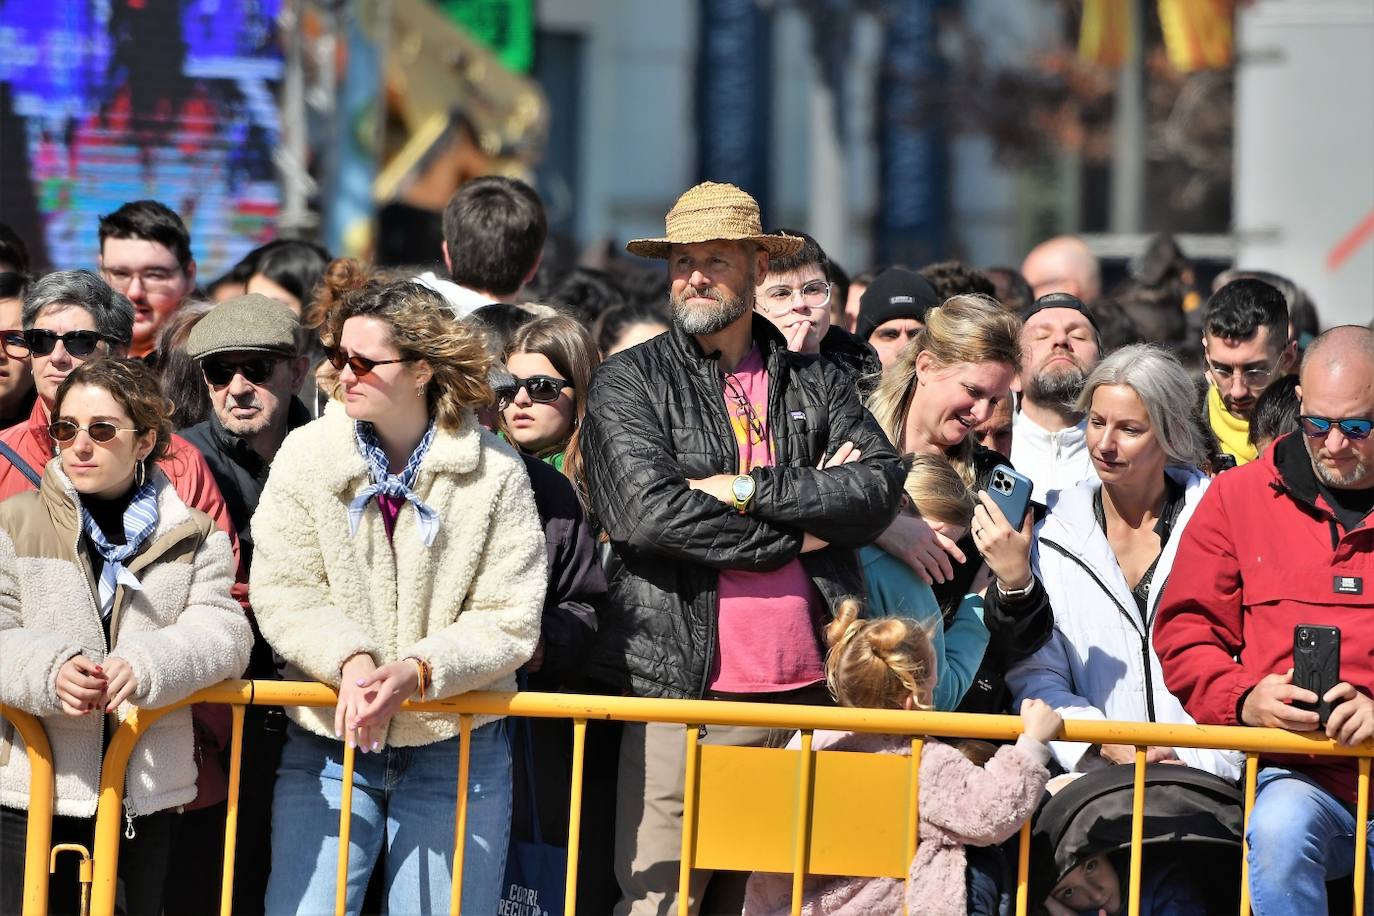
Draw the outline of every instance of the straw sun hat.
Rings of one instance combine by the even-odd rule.
[[[784,234],[772,235],[763,233],[757,202],[746,192],[732,184],[705,182],[692,187],[679,198],[666,217],[666,238],[632,240],[625,246],[630,253],[648,258],[667,259],[671,244],[686,244],[722,240],[746,240],[755,242],[765,249],[771,257],[786,257],[797,253],[804,243],[801,238]]]

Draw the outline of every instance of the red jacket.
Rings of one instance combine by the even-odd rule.
[[[1332,625],[1341,629],[1341,678],[1368,695],[1374,687],[1374,527],[1369,517],[1350,532],[1341,528],[1320,492],[1301,435],[1295,433],[1281,440],[1255,461],[1217,476],[1185,530],[1159,609],[1153,638],[1167,685],[1198,723],[1235,725],[1246,694],[1265,676],[1292,668],[1294,628],[1300,624]],[[1305,755],[1276,758],[1272,762],[1304,770],[1339,798],[1355,802],[1355,760]],[[1358,589],[1336,590],[1337,576],[1357,580]]]

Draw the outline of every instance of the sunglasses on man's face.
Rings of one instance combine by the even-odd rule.
[[[44,329],[34,329],[24,331],[25,340],[33,355],[46,356],[53,352],[58,341],[62,342],[68,354],[74,357],[83,358],[90,356],[104,338],[99,332],[82,330],[59,333]]]
[[[341,371],[347,366],[352,369],[355,376],[360,378],[371,373],[377,366],[400,363],[412,362],[415,358],[405,357],[393,359],[377,360],[355,355],[348,355],[339,348],[327,346],[323,348],[327,359],[336,370]]]
[[[1310,415],[1301,415],[1300,420],[1304,433],[1311,438],[1323,438],[1328,435],[1333,426],[1339,427],[1341,434],[1349,440],[1356,441],[1367,439],[1374,428],[1374,420],[1363,418],[1352,418],[1336,419]]]
[[[113,440],[119,431],[141,432],[136,428],[119,427],[112,423],[104,421],[98,421],[83,427],[70,420],[59,420],[51,423],[48,428],[49,435],[56,442],[64,444],[74,440],[79,431],[85,430],[93,441],[100,443],[105,443]]]
[[[242,362],[228,362],[212,359],[203,360],[202,369],[207,380],[214,388],[228,386],[236,375],[241,374],[248,383],[260,386],[270,378],[279,360],[272,357],[263,357]]]
[[[513,403],[521,388],[525,389],[532,401],[538,403],[552,403],[558,400],[564,387],[572,387],[568,381],[560,378],[543,375],[537,375],[526,378],[512,377],[511,382],[496,388],[498,403],[503,410]]]

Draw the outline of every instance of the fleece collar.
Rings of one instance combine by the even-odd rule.
[[[354,421],[347,414],[343,404],[332,401],[327,405],[324,415],[317,421],[325,435],[327,450],[336,459],[327,463],[320,471],[320,484],[333,493],[351,492],[371,481],[368,466],[356,446],[354,438]],[[435,474],[466,474],[477,470],[481,448],[481,429],[472,410],[464,410],[458,431],[438,430],[432,445],[422,460],[415,487],[418,492],[427,489],[429,476]]]
[[[62,470],[60,458],[54,458],[45,466],[40,493],[40,499],[56,527],[74,538],[81,529],[78,492]],[[147,546],[140,556],[152,553],[157,544],[170,535],[180,536],[178,529],[193,522],[190,512],[163,471],[154,465],[149,465],[149,473],[153,475],[157,498],[158,521],[153,533],[146,542]]]

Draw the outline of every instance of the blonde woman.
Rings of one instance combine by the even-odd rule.
[[[971,434],[1008,396],[1021,361],[1020,321],[988,296],[958,295],[927,311],[925,327],[886,372],[868,407],[900,452],[937,456],[948,461],[968,486],[980,490],[995,467],[1007,459],[978,445]],[[975,587],[980,568],[987,566],[985,621],[991,638],[974,683],[958,708],[972,712],[1003,712],[1010,702],[1002,679],[1007,665],[1034,652],[1049,638],[1053,623],[1049,602],[1031,573],[1029,558],[1033,520],[1029,513],[1018,531],[985,493],[977,492],[978,502],[968,534],[956,540],[933,530],[923,519],[903,513],[876,543],[887,552],[907,562],[922,578],[931,582],[947,617]]]
[[[442,297],[421,284],[364,282],[353,267],[355,288],[344,295],[325,325],[326,353],[338,372],[337,399],[320,420],[292,432],[275,458],[253,526],[258,538],[250,594],[262,632],[298,678],[323,682],[339,689],[336,709],[293,709],[275,791],[268,913],[315,913],[333,907],[344,742],[358,748],[346,909],[357,913],[375,863],[385,848],[385,889],[391,913],[445,911],[451,890],[459,735],[458,716],[397,712],[406,698],[436,699],[472,690],[513,690],[515,670],[530,658],[538,636],[546,579],[544,539],[520,457],[477,422],[472,409],[494,399],[486,380],[489,360],[477,331],[453,321]],[[503,720],[478,716],[471,739],[463,895],[465,913],[497,910],[510,822],[510,760]]]

